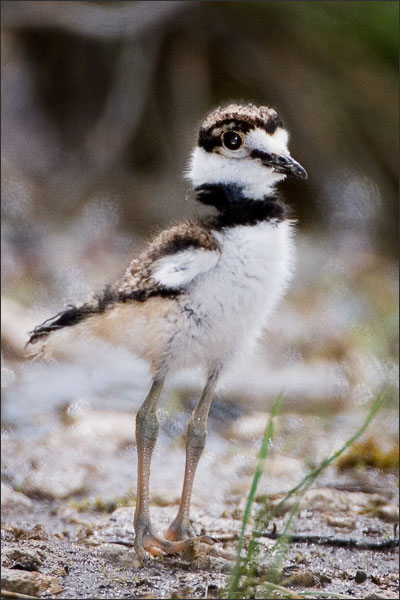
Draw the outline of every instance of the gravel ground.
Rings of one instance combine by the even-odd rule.
[[[142,568],[136,565],[133,549],[133,512],[134,496],[127,483],[132,483],[135,469],[132,420],[126,414],[103,411],[83,411],[66,421],[61,418],[58,427],[34,442],[19,437],[9,429],[3,448],[3,468],[6,483],[2,485],[3,510],[2,515],[2,589],[34,596],[68,598],[212,598],[221,594],[232,566],[246,497],[254,468],[256,452],[255,435],[265,426],[265,415],[253,412],[217,418],[223,409],[219,404],[211,417],[209,442],[194,490],[193,529],[199,534],[205,531],[217,540],[206,555],[201,550],[182,557],[148,558]],[[281,583],[295,590],[333,592],[357,598],[396,598],[398,547],[370,549],[365,546],[394,538],[398,514],[396,478],[393,471],[370,468],[341,470],[331,466],[303,497],[293,530],[296,535],[358,540],[365,544],[362,548],[336,546],[332,544],[308,543],[306,539],[291,544],[282,564]],[[276,443],[259,485],[256,501],[261,502],[267,493],[274,504],[298,481],[310,466],[310,452],[316,460],[324,457],[328,448],[355,429],[355,424],[361,421],[361,413],[324,418],[285,413],[278,417]],[[165,419],[153,470],[152,517],[157,528],[163,532],[175,514],[183,466],[184,448],[169,432],[169,420]],[[370,436],[385,427],[389,438],[395,435],[393,411],[384,410],[372,426]],[[264,537],[259,562],[260,573],[267,568],[272,539]],[[291,503],[272,523],[277,532],[282,531]],[[253,597],[264,597],[261,591],[254,588]],[[301,448],[307,438],[309,454]],[[341,437],[336,431],[341,423]],[[297,459],[292,448],[299,452]]]

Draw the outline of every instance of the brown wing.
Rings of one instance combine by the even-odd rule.
[[[220,253],[220,246],[215,237],[205,228],[194,223],[186,222],[168,229],[159,234],[139,257],[131,262],[122,280],[117,285],[117,293],[124,295],[142,293],[146,297],[163,292],[163,287],[155,276],[155,271],[161,260],[170,257],[173,261],[173,255],[178,255],[187,250],[200,250],[211,253]]]
[[[179,294],[182,290],[176,287],[163,284],[155,276],[155,267],[160,264],[161,260],[169,257],[173,260],[173,256],[191,249],[195,251],[200,250],[214,255],[220,252],[219,244],[211,233],[199,225],[188,222],[170,228],[162,232],[153,240],[142,254],[131,262],[123,278],[113,286],[108,286],[100,293],[95,295],[86,302],[78,305],[71,305],[35,328],[30,334],[28,344],[33,344],[49,335],[53,331],[72,326],[95,314],[101,314],[116,304],[135,300],[142,302],[152,296],[171,296]]]

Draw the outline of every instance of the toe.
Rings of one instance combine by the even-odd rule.
[[[152,545],[148,546],[146,546],[146,551],[152,555],[155,556],[163,556],[164,554],[164,553],[161,549],[156,546]]]
[[[216,541],[215,539],[210,536],[204,535],[197,537],[197,539],[201,542],[210,545],[214,545]]]
[[[173,554],[182,552],[185,548],[185,541],[172,541],[153,535],[147,537],[144,546],[146,551],[152,551],[149,549],[158,549],[159,553],[164,554]]]
[[[142,566],[144,561],[145,555],[146,554],[145,549],[142,543],[136,543],[135,541],[134,547],[136,555],[136,559],[135,562],[136,562],[138,566]]]
[[[158,548],[159,554],[171,555],[172,554],[181,554],[187,558],[189,555],[192,561],[194,556],[195,557],[208,552],[204,546],[214,544],[214,540],[208,536],[193,537],[182,540],[172,541],[152,535],[145,540],[144,546],[145,550],[154,554],[155,554],[154,550]]]

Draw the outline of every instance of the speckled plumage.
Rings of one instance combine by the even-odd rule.
[[[233,104],[210,113],[201,126],[197,145],[192,154],[188,175],[200,201],[217,211],[212,217],[171,227],[158,235],[139,256],[131,262],[122,279],[82,304],[69,307],[38,327],[31,333],[30,342],[43,351],[50,351],[82,337],[101,338],[112,344],[124,345],[134,354],[147,360],[153,376],[153,384],[136,418],[136,437],[138,453],[138,479],[135,518],[135,549],[140,562],[147,552],[178,553],[190,547],[189,509],[194,475],[206,439],[206,423],[214,389],[221,372],[256,340],[285,291],[292,275],[294,258],[293,225],[284,204],[274,193],[274,186],[288,175],[305,178],[307,172],[291,157],[287,147],[288,134],[275,110],[269,108]],[[157,404],[167,373],[193,366],[202,367],[207,379],[202,395],[188,425],[186,465],[182,497],[177,516],[163,538],[155,534],[150,521],[149,500],[150,460],[158,433]]]
[[[138,290],[142,290],[151,294],[160,289],[160,284],[154,278],[155,263],[164,257],[190,248],[207,250],[220,251],[220,247],[218,242],[211,232],[199,224],[188,221],[172,227],[162,232],[153,240],[142,254],[131,262],[122,280],[116,284],[116,290],[119,294],[128,295],[133,292]]]
[[[218,107],[205,118],[201,125],[201,130],[208,130],[215,127],[219,127],[221,123],[230,121],[244,122],[253,127],[260,127],[265,128],[271,120],[278,121],[282,126],[282,123],[277,113],[274,109],[264,106],[257,106],[250,104],[245,105],[231,104],[224,107]]]
[[[219,243],[209,230],[199,224],[187,221],[163,231],[153,239],[142,253],[130,263],[123,277],[112,286],[108,286],[100,293],[93,295],[84,302],[70,306],[34,329],[30,336],[29,343],[34,344],[45,341],[51,333],[67,327],[75,326],[83,321],[91,320],[88,324],[88,329],[93,329],[93,317],[109,313],[119,305],[127,303],[134,307],[137,302],[143,302],[154,296],[167,298],[175,296],[182,292],[182,287],[165,286],[158,280],[154,276],[158,265],[163,258],[190,249],[200,251],[220,251]],[[40,349],[41,354],[48,349],[44,347]],[[114,335],[107,335],[108,338],[114,338]]]

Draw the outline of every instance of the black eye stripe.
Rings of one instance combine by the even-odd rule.
[[[260,119],[255,119],[251,122],[233,118],[227,118],[217,122],[210,127],[200,129],[198,140],[198,145],[208,152],[212,152],[216,148],[222,146],[222,141],[221,130],[230,131],[236,131],[244,134],[245,135],[250,131],[256,127],[264,129],[268,134],[272,135],[278,127],[283,127],[283,123],[278,114],[269,116],[268,122]]]
[[[214,136],[209,132],[204,130],[200,130],[198,140],[198,146],[202,148],[208,152],[212,152],[215,148],[222,145],[222,141],[220,136]]]
[[[220,135],[222,129],[227,131],[232,130],[238,131],[245,134],[256,127],[254,124],[244,121],[240,121],[233,119],[227,119],[218,122],[210,128],[207,131],[213,135]]]
[[[207,129],[201,128],[199,134],[198,141],[198,145],[208,152],[212,152],[216,148],[222,146],[221,129],[224,129],[224,126],[230,126],[229,131],[234,130],[244,134],[248,133],[250,130],[255,128],[255,125],[247,122],[230,118],[219,121]]]
[[[274,133],[278,127],[283,127],[283,123],[280,117],[276,114],[277,115],[271,116],[268,120],[268,121],[264,126],[265,131],[270,134]]]

